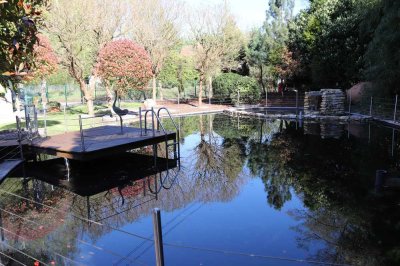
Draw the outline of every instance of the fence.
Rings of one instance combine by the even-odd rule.
[[[400,111],[398,107],[398,97],[397,95],[392,98],[370,97],[365,96],[355,100],[348,99],[348,104],[347,108],[349,113],[353,113],[370,116],[377,119],[383,120],[387,120],[395,122],[400,122]]]
[[[73,84],[53,85],[48,85],[45,91],[47,102],[54,101],[67,104],[66,105],[81,103],[84,103],[84,97],[80,90],[79,85],[72,83]],[[179,91],[177,87],[169,87],[157,88],[157,99],[159,100],[172,101],[176,103],[183,103],[191,101],[198,100],[199,92],[199,88],[198,84],[194,83],[192,84],[186,84],[183,91]],[[243,94],[233,98],[232,100],[230,96],[217,95],[217,96],[210,92],[208,88],[204,85],[202,92],[203,102],[215,104],[230,104],[234,103],[240,105],[249,103],[252,99]],[[25,104],[33,104],[40,107],[41,97],[41,85],[25,85],[21,90],[21,98]],[[135,90],[131,90],[123,97],[123,101],[139,102],[152,97],[152,87],[150,85],[142,91]],[[105,102],[107,99],[107,92],[105,87],[100,84],[96,84],[93,97],[96,102]],[[292,102],[294,102],[294,94],[286,93],[283,97],[284,100],[289,101],[290,97],[293,96]],[[260,99],[265,99],[262,95]]]

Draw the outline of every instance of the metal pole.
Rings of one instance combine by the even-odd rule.
[[[47,138],[47,112],[46,108],[42,111],[44,111],[44,133]]]
[[[81,144],[82,150],[85,151],[84,137],[82,125],[82,119],[80,114],[79,116],[79,124],[80,128]]]
[[[240,103],[240,92],[238,89],[238,97],[237,104],[239,107]]]
[[[349,92],[349,109],[348,107],[349,116],[351,113],[351,104],[352,98],[350,90]]]
[[[48,87],[46,83],[46,97],[48,103],[49,101],[49,96]]]
[[[397,107],[398,99],[398,95],[396,95],[395,100],[394,114],[393,118],[393,122],[397,121],[396,120]]]
[[[156,257],[156,265],[159,266],[164,266],[164,262],[163,243],[162,237],[161,216],[160,211],[157,207],[153,211],[153,222],[154,238],[154,242]]]
[[[269,89],[265,88],[266,95],[265,98],[266,102],[265,106],[268,107],[268,90]]]
[[[153,138],[155,135],[155,131],[154,116],[154,107],[151,108],[152,116],[152,124]]]
[[[372,111],[373,97],[371,97],[370,102],[370,107],[369,114],[372,118]]]
[[[34,112],[34,118],[35,130],[35,134],[38,134],[38,119],[36,106],[34,104],[33,108]]]
[[[65,105],[66,107],[68,103],[67,98],[67,85],[64,85],[64,91],[65,101]]]
[[[69,131],[68,130],[67,126],[66,113],[66,105],[64,105],[64,111],[63,109],[64,115],[64,122],[65,132]]]
[[[139,109],[139,122],[140,126],[139,124],[140,128],[140,135],[142,136],[143,135],[142,130],[142,111],[140,106]]]
[[[20,159],[22,160],[24,159],[23,155],[22,140],[21,133],[21,129],[20,120],[18,116],[16,116],[17,131],[18,137],[18,142],[20,153]]]
[[[298,92],[299,91],[295,90],[296,94],[296,118],[298,115]]]

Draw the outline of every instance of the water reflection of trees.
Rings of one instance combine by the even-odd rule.
[[[194,182],[193,188],[197,190],[198,199],[205,201],[214,201],[219,200],[226,201],[230,200],[237,195],[243,182],[243,178],[240,177],[245,161],[245,142],[241,139],[240,135],[236,135],[236,138],[225,138],[217,134],[214,130],[214,116],[209,115],[207,116],[200,116],[199,122],[200,140],[193,152],[193,170],[190,174]]]
[[[349,139],[343,136],[338,139],[322,139],[318,136],[303,135],[301,131],[296,130],[297,124],[283,122],[280,128],[269,141],[249,141],[249,147],[248,166],[252,174],[261,177],[264,183],[267,194],[268,203],[278,209],[282,208],[285,202],[291,199],[291,191],[295,192],[302,200],[307,209],[292,210],[290,214],[299,221],[298,225],[292,228],[298,233],[298,245],[311,250],[316,247],[323,246],[311,258],[316,260],[337,263],[348,263],[358,265],[381,265],[386,263],[392,265],[399,262],[399,250],[397,240],[400,236],[398,224],[400,220],[399,208],[396,204],[399,200],[398,196],[378,197],[372,193],[375,170],[383,166],[390,167],[396,167],[396,160],[391,159],[387,151],[388,141],[385,135],[381,133],[380,139],[368,146],[356,139]]]
[[[377,197],[370,192],[373,187],[373,173],[378,167],[387,166],[389,161],[387,150],[390,140],[386,135],[368,146],[346,137],[335,139],[322,139],[318,136],[304,135],[294,122],[257,120],[233,117],[204,115],[180,119],[181,137],[198,134],[194,148],[182,158],[183,170],[175,185],[168,190],[161,190],[156,201],[146,188],[148,183],[154,185],[156,176],[152,176],[98,194],[88,198],[57,188],[40,181],[20,182],[13,191],[35,201],[53,206],[62,213],[75,215],[101,221],[101,226],[67,215],[61,217],[60,212],[10,197],[1,198],[3,208],[18,213],[23,217],[31,219],[38,217],[36,222],[47,225],[50,231],[33,239],[26,236],[29,252],[51,258],[53,250],[70,257],[80,253],[79,239],[88,239],[95,244],[102,236],[148,215],[154,207],[160,207],[164,210],[170,211],[187,206],[193,202],[229,201],[236,196],[247,179],[243,172],[246,166],[254,177],[260,177],[264,184],[268,204],[279,210],[296,194],[303,201],[305,208],[291,211],[290,215],[299,222],[292,229],[298,234],[298,245],[310,250],[312,258],[320,261],[366,265],[394,264],[400,261],[398,248],[400,212],[395,202],[399,202],[398,198]],[[8,228],[16,227],[37,230],[34,226],[21,219],[12,218],[3,213],[3,220]],[[51,250],[45,250],[47,241],[55,242]],[[18,242],[10,236],[6,236],[14,246]],[[398,168],[398,162],[394,161],[389,167]],[[321,247],[318,251],[314,252],[315,247]]]

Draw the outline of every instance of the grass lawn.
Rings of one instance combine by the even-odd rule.
[[[95,114],[100,117],[87,118],[86,119],[84,115],[88,114],[86,105],[79,105],[75,106],[66,108],[66,113],[64,116],[64,112],[51,113],[47,113],[46,120],[47,135],[52,135],[64,133],[66,131],[74,131],[79,130],[79,115],[82,115],[84,119],[82,119],[83,128],[88,128],[94,126],[100,126],[100,123],[103,123],[103,118],[102,116],[111,114],[106,105],[95,105]],[[131,102],[121,102],[121,108],[126,108],[132,110],[137,110],[141,105],[141,103]],[[0,130],[15,129],[16,127],[16,123],[11,123],[7,124],[0,124]],[[44,128],[45,124],[43,115],[38,116],[38,128]],[[112,122],[114,120],[110,117],[108,121]],[[23,128],[26,123],[22,123]]]

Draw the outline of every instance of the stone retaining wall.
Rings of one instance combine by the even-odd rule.
[[[323,89],[319,91],[313,91],[305,93],[304,106],[304,110],[306,115],[343,115],[345,112],[345,96],[343,92],[339,89]]]

